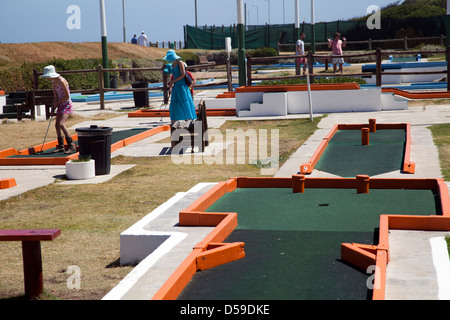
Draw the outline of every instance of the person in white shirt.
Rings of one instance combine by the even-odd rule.
[[[138,44],[142,46],[147,46],[148,44],[147,36],[146,36],[144,31],[143,30],[141,34],[138,38]]]
[[[297,40],[296,47],[296,55],[299,55],[304,56],[305,54],[305,43],[304,45],[305,33],[301,31],[300,35],[300,39]],[[303,65],[303,73],[307,72],[306,71],[307,65],[307,60],[305,57],[301,57],[296,59],[296,75],[300,75],[300,67],[302,63]]]

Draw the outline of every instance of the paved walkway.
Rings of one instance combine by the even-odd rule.
[[[319,123],[319,128],[292,156],[278,171],[276,177],[289,177],[298,172],[300,164],[308,161],[322,139],[336,123],[367,123],[369,118],[376,118],[378,123],[389,123],[398,122],[411,123],[412,145],[411,158],[416,164],[416,173],[410,177],[419,178],[436,178],[441,177],[437,151],[427,127],[434,124],[448,123],[450,118],[450,105],[441,106],[410,107],[409,110],[361,113],[352,113],[330,114]],[[433,259],[433,249],[430,243],[430,238],[436,238],[438,234],[423,232],[391,232],[390,242],[391,250],[391,260],[388,266],[386,299],[435,299],[447,297],[439,293],[439,285],[437,279],[436,266],[429,261]],[[178,210],[176,203],[166,203],[149,215],[149,220],[162,228],[158,230],[146,230],[152,232],[159,232],[175,235],[173,242],[164,242],[163,248],[137,267],[118,287],[105,297],[105,299],[149,299],[154,291],[148,289],[148,284],[163,279],[158,268],[150,268],[162,262],[166,272],[177,267],[181,257],[175,258],[173,249],[181,242],[187,253],[198,240],[196,236],[208,231],[207,229],[193,228],[198,234],[192,234],[193,230],[176,230],[176,235],[168,226],[176,225],[176,215],[164,215],[165,210]],[[65,166],[21,166],[15,167],[5,166],[0,168],[0,178],[16,178],[18,186],[10,189],[0,190],[0,200],[52,183],[65,174]],[[129,118],[125,115],[103,121],[85,121],[76,127],[98,124],[112,127],[117,130],[140,127],[150,128],[168,123],[169,119],[151,118]],[[159,142],[155,147],[155,141],[169,136],[167,132],[155,137],[151,137],[116,151],[112,156],[122,155],[157,156],[165,146]],[[77,104],[75,109],[78,114],[89,116],[101,112],[114,112],[126,110],[130,102],[106,103],[106,110],[99,110],[98,104]],[[207,185],[173,196],[186,206],[211,187]],[[109,175],[98,176],[88,181],[66,181],[58,183],[101,183],[131,166],[113,166]],[[225,121],[236,117],[210,117],[208,120],[210,127],[218,127]],[[394,171],[377,177],[406,177],[399,171]],[[331,175],[314,169],[311,177],[325,177]],[[137,291],[124,292],[131,284]],[[405,244],[421,250],[403,249]],[[159,108],[161,102],[155,102],[155,106]],[[183,243],[184,238],[192,240]],[[36,177],[29,181],[30,176]],[[161,219],[167,219],[164,224]],[[147,289],[142,289],[141,284]],[[402,255],[406,252],[407,256]]]

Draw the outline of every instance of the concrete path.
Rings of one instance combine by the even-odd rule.
[[[127,231],[141,233],[152,236],[156,234],[168,236],[171,240],[166,242],[151,255],[144,259],[105,299],[149,299],[158,287],[171,274],[194,245],[202,239],[209,232],[209,228],[177,228],[179,206],[186,207],[212,186],[203,184],[176,196],[148,215],[147,220],[138,222]],[[378,123],[389,123],[398,122],[411,123],[412,147],[410,159],[416,163],[416,174],[407,176],[417,178],[436,178],[441,176],[437,150],[433,143],[428,125],[450,122],[450,105],[441,106],[410,107],[409,110],[360,113],[352,113],[330,114],[319,123],[319,128],[291,157],[279,170],[275,177],[289,177],[298,172],[300,164],[307,162],[323,138],[335,123],[367,123],[369,118],[376,118]],[[439,299],[447,296],[441,294],[433,254],[436,251],[430,243],[430,238],[438,238],[436,233],[391,231],[390,241],[391,253],[391,260],[388,266],[386,299]],[[0,170],[0,178],[15,178],[18,186],[13,188],[0,190],[0,200],[55,182],[65,174],[65,166],[2,166]],[[141,127],[151,128],[163,124],[168,124],[168,118],[132,118],[123,115],[109,120],[101,121],[87,121],[75,126],[79,127],[97,124],[112,127],[116,130]],[[114,152],[113,157],[119,155],[158,156],[166,145],[156,142],[169,136],[166,132],[157,136],[148,138]],[[76,113],[88,116],[101,112],[116,112],[125,108],[131,103],[130,102],[107,103],[106,110],[99,110],[98,104],[77,104]],[[56,182],[61,184],[78,183],[101,183],[132,166],[113,166],[109,175],[98,176],[88,181],[72,181]],[[208,120],[210,127],[218,127],[228,119],[243,120],[233,117],[210,117]],[[377,177],[406,177],[399,171],[394,171]],[[311,177],[325,177],[331,174],[314,170]],[[405,244],[417,249],[415,250],[404,249]]]

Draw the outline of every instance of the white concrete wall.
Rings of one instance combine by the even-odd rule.
[[[3,112],[3,106],[6,105],[6,95],[0,95],[0,114],[4,113]]]

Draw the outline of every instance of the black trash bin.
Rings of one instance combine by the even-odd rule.
[[[135,107],[148,107],[149,105],[149,95],[148,91],[139,91],[137,92],[133,92],[133,96],[135,105]],[[148,88],[148,82],[138,82],[136,83],[132,83],[132,88]]]
[[[95,175],[104,175],[110,173],[111,155],[111,133],[113,129],[109,127],[104,127],[95,125],[91,125],[90,127],[77,128],[76,131],[78,136],[79,154],[80,157],[89,156],[95,161]]]

